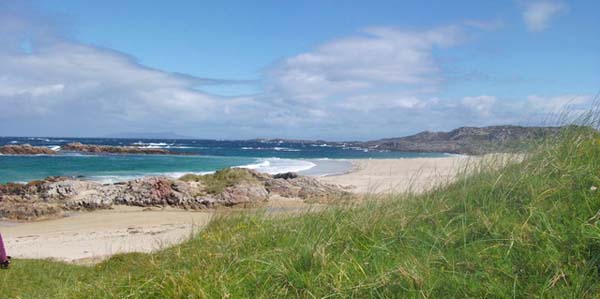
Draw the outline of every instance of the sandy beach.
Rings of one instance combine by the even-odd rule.
[[[210,210],[195,212],[169,208],[146,210],[134,207],[119,206],[114,209],[79,213],[59,219],[25,223],[21,222],[0,222],[0,229],[4,237],[9,254],[17,258],[48,258],[77,263],[94,263],[116,253],[131,252],[150,252],[183,241],[208,223],[216,211]],[[410,189],[422,190],[448,180],[471,159],[459,156],[438,158],[386,159],[352,160],[353,170],[345,174],[321,177],[324,182],[348,186],[350,191],[360,193],[402,192]],[[267,205],[269,209],[276,212],[302,209],[311,206],[299,201],[284,201],[274,200]]]
[[[85,263],[96,261],[117,253],[128,252],[150,252],[159,248],[177,243],[186,239],[195,231],[209,223],[213,212],[191,212],[174,209],[148,211],[135,207],[118,206],[114,209],[80,213],[65,218],[27,223],[7,222],[0,222],[0,228],[4,237],[9,254],[17,258],[51,258],[64,261]]]
[[[431,158],[389,159],[363,159],[351,160],[353,164],[353,170],[345,174],[329,176],[320,179],[326,182],[350,187],[349,190],[358,193],[390,193],[412,191],[422,191],[451,179],[469,163],[469,162],[481,158],[464,156],[448,156],[450,157]]]

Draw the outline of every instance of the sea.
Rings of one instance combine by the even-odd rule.
[[[43,146],[59,152],[61,146],[74,142],[86,144],[121,146],[136,146],[144,148],[160,148],[183,153],[187,155],[137,155],[64,153],[60,152],[56,155],[0,155],[0,183],[13,182],[26,182],[45,178],[49,176],[71,176],[106,183],[113,183],[142,177],[163,175],[176,178],[188,173],[207,174],[223,168],[238,167],[251,169],[271,174],[290,172],[297,172],[304,175],[323,176],[345,173],[352,168],[351,159],[415,158],[422,157],[440,157],[448,155],[441,153],[413,153],[385,151],[359,148],[339,143],[311,142],[300,143],[287,141],[249,140],[238,141],[234,140],[159,139],[91,138],[11,137],[0,137],[0,145],[8,145],[29,144],[35,146]]]

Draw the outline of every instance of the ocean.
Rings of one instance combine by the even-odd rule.
[[[148,148],[162,148],[194,155],[133,155],[68,153],[55,155],[0,155],[0,183],[11,182],[26,182],[52,176],[73,176],[106,183],[118,182],[146,176],[164,175],[176,178],[186,173],[207,174],[226,167],[242,167],[272,174],[288,172],[296,172],[306,175],[322,176],[343,173],[352,168],[351,159],[364,159],[434,157],[446,156],[442,153],[412,153],[369,150],[337,144],[333,145],[322,142],[308,143],[298,143],[282,141],[257,141],[157,139],[69,138],[31,137],[0,137],[0,145],[19,144],[28,144],[47,147],[54,150],[59,150],[61,146],[73,142],[88,144],[123,146],[136,146]]]

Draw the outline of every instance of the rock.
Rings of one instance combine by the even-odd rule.
[[[177,186],[176,182],[166,177],[152,177],[148,178],[138,179],[127,182],[121,192],[116,199],[116,203],[122,204],[143,206],[162,205],[181,205],[185,200],[185,198],[190,196],[182,185]]]
[[[88,210],[103,209],[110,209],[114,202],[118,189],[102,186],[97,189],[89,189],[80,191],[75,195],[65,200],[63,204],[63,208],[70,210],[77,210],[84,209]]]
[[[47,155],[53,155],[57,152],[45,147],[35,146],[35,147],[28,144],[23,144],[21,145],[10,145],[0,146],[0,154],[7,155],[38,155],[42,154]]]
[[[16,196],[0,196],[0,218],[3,218],[15,220],[37,220],[45,218],[54,218],[63,216],[63,209],[58,204],[52,203],[48,203],[37,201],[32,201]]]
[[[78,180],[66,180],[61,180],[53,181],[40,185],[42,196],[46,201],[53,200],[61,200],[74,197],[80,195],[80,193],[89,191],[90,190],[99,190],[102,186],[101,184],[94,182]]]
[[[62,146],[61,151],[68,151],[90,153],[100,153],[123,154],[179,154],[165,149],[149,148],[144,148],[129,146],[115,146],[97,145],[83,144],[78,142],[75,142]]]
[[[225,206],[229,206],[239,204],[251,203],[255,203],[267,201],[269,197],[269,193],[263,184],[259,184],[250,182],[242,182],[233,186],[225,188],[222,193],[218,194],[216,197],[217,202]]]
[[[266,188],[270,193],[277,194],[282,197],[318,200],[322,200],[328,198],[333,198],[337,199],[343,197],[349,197],[351,194],[339,186],[323,183],[316,179],[311,177],[300,177],[302,176],[292,179],[278,179],[274,178],[265,182]]]
[[[208,192],[209,187],[200,181],[183,181],[161,176],[144,178],[113,184],[102,184],[77,178],[59,177],[50,177],[44,180],[34,181],[27,184],[18,184],[14,183],[0,184],[0,217],[27,220],[62,216],[66,211],[81,210],[109,209],[115,204],[145,207],[162,207],[169,206],[187,209],[202,209],[226,206],[253,204],[268,201],[271,196],[317,200],[343,197],[350,194],[338,186],[322,183],[314,178],[300,176],[291,173],[278,176],[272,176],[249,170],[236,170],[248,173],[238,177],[243,179],[227,181],[227,185],[217,193]],[[211,179],[232,179],[225,176]]]
[[[275,179],[285,179],[285,180],[298,178],[298,174],[293,172],[288,172],[286,173],[276,174],[272,177]]]
[[[290,181],[283,179],[270,179],[265,182],[265,186],[269,193],[276,194],[282,197],[295,198],[299,198],[299,195],[301,187],[297,185]]]

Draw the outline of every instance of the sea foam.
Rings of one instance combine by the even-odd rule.
[[[264,159],[258,159],[257,163],[239,166],[236,168],[243,168],[255,170],[263,173],[274,174],[290,172],[295,172],[304,171],[312,168],[316,166],[316,164],[312,162],[304,160],[287,159],[275,158],[266,158]]]

